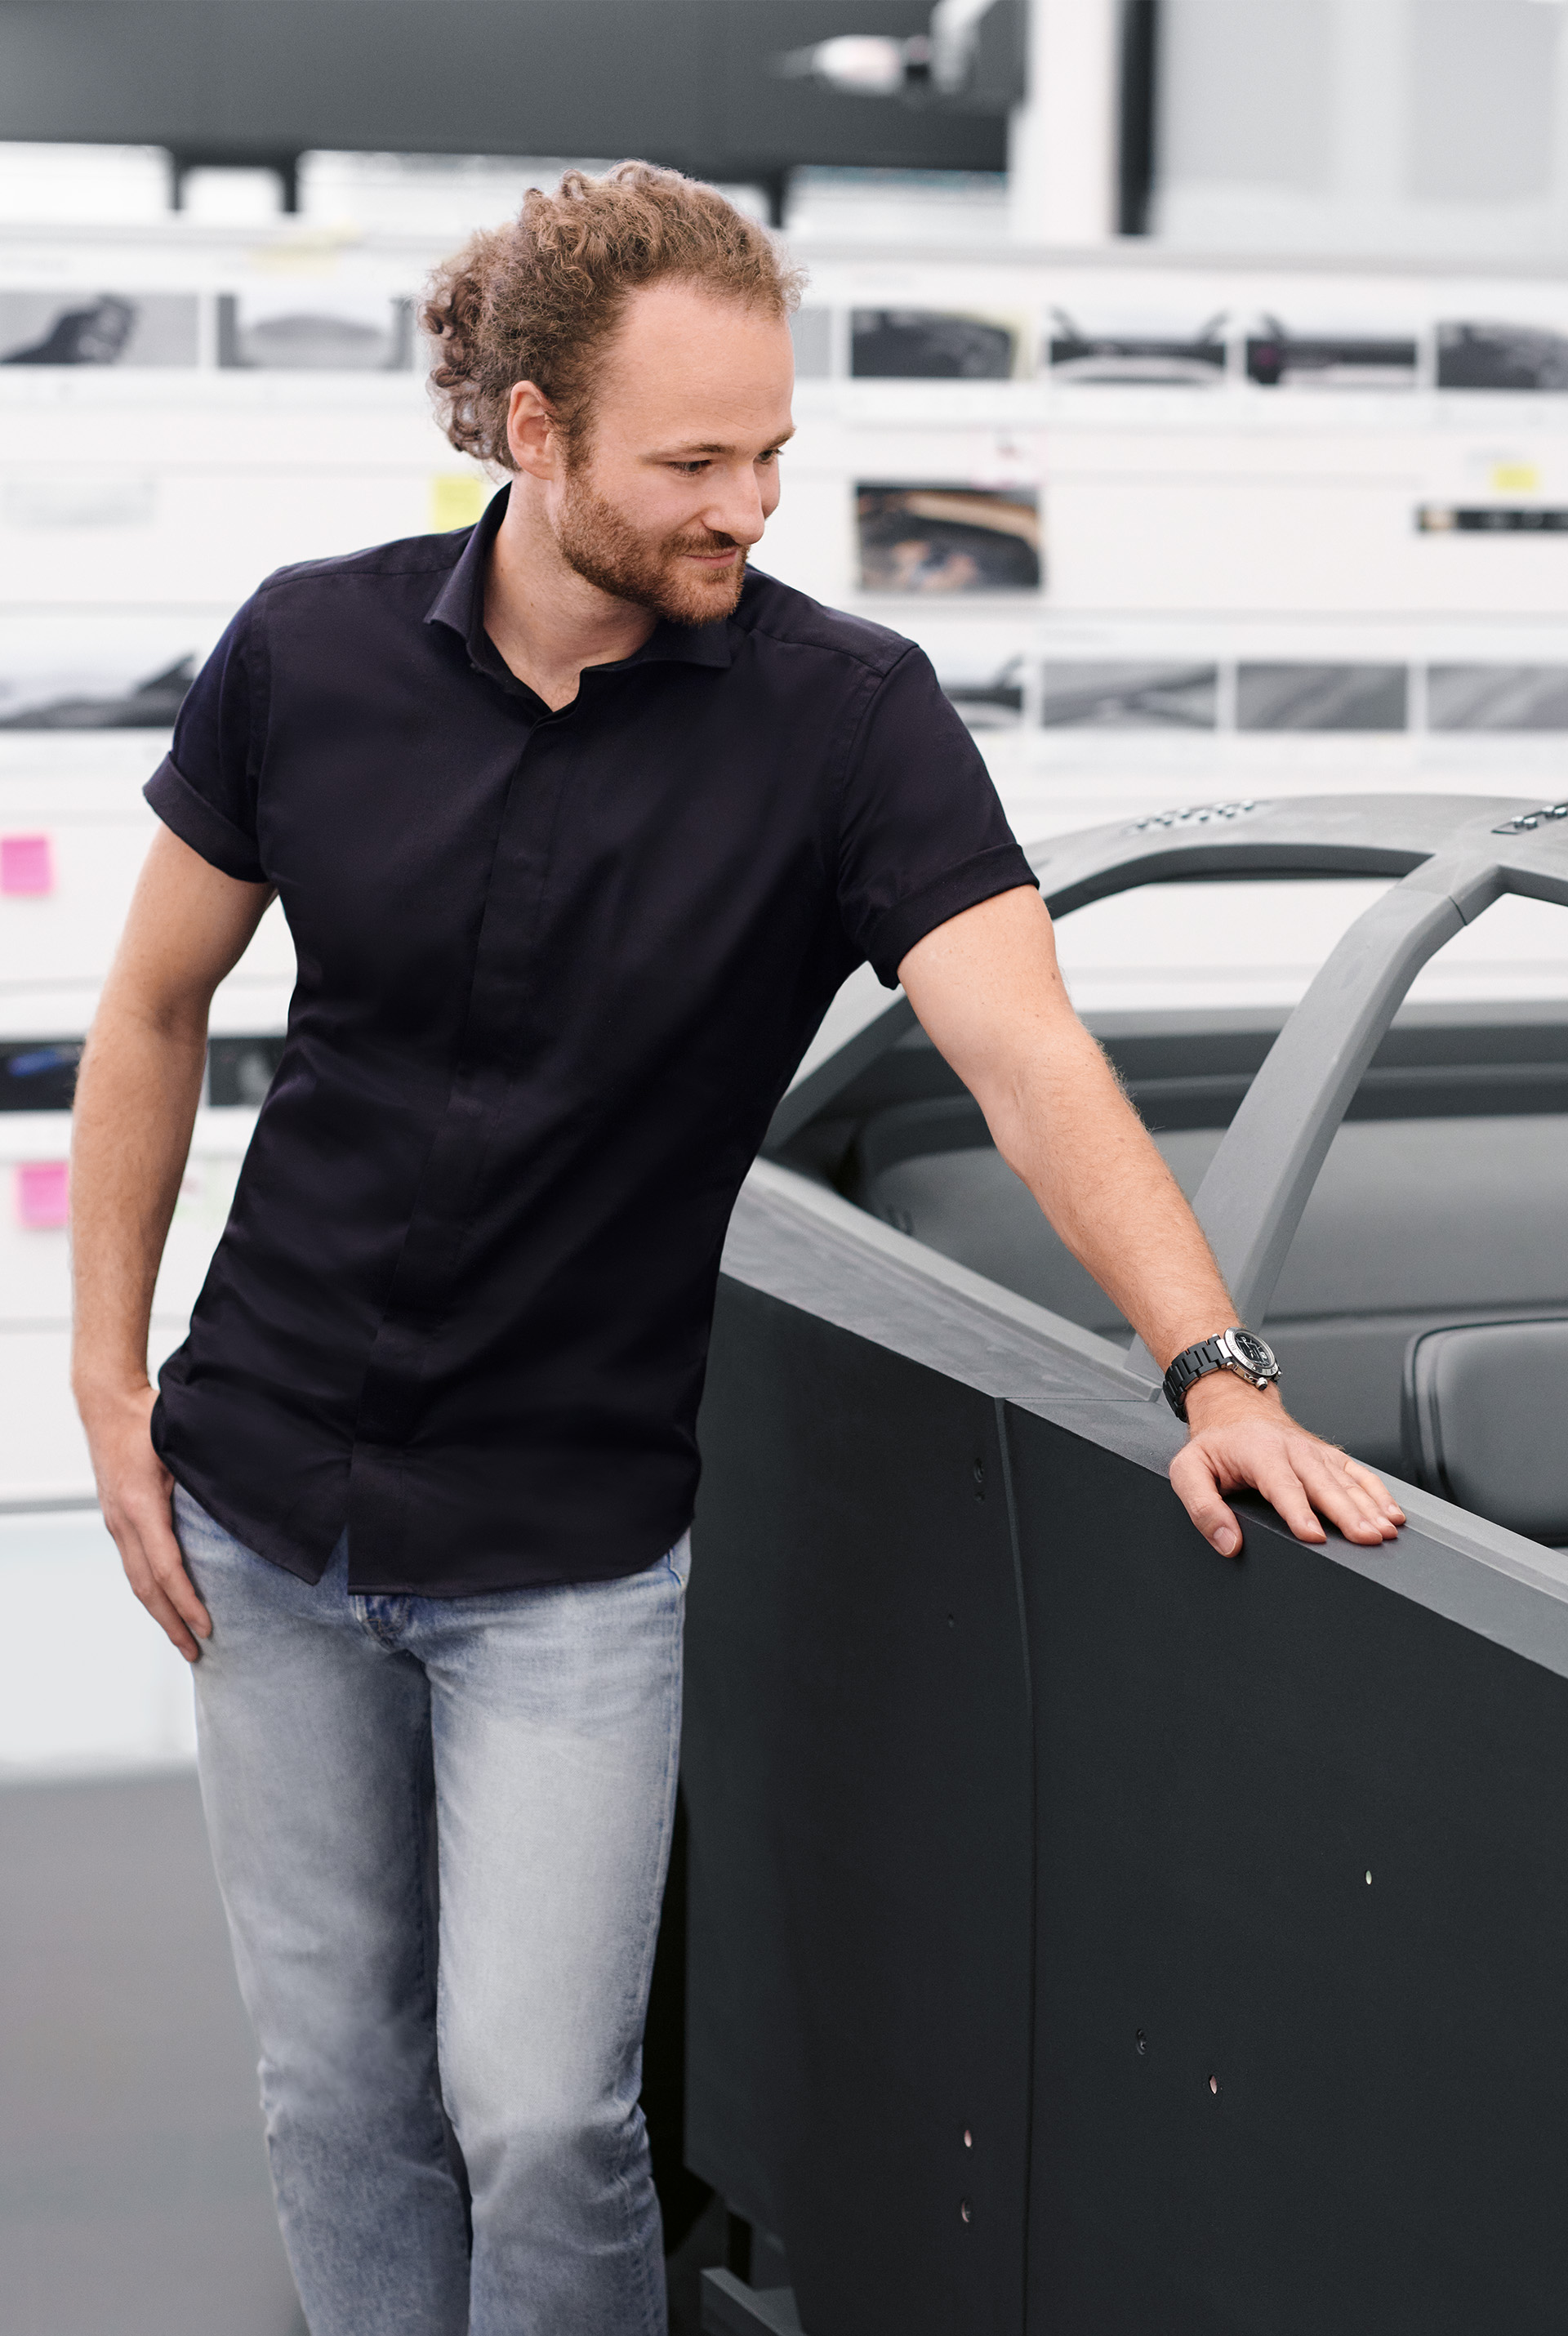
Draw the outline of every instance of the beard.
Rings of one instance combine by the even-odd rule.
[[[745,578],[746,549],[729,537],[706,531],[659,536],[635,528],[617,507],[592,489],[583,470],[570,475],[555,529],[559,549],[567,564],[587,581],[613,597],[647,609],[666,621],[692,628],[731,615],[738,602]],[[706,575],[685,566],[684,554],[718,552],[734,548],[739,554],[732,567]]]

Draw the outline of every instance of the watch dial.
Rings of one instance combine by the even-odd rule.
[[[1275,1368],[1275,1359],[1271,1349],[1261,1338],[1244,1329],[1239,1329],[1232,1333],[1232,1345],[1242,1359],[1259,1371],[1268,1371]]]

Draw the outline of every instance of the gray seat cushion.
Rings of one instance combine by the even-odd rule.
[[[1556,1545],[1568,1538],[1568,1318],[1474,1323],[1429,1330],[1411,1340],[1406,1354],[1402,1420],[1407,1471],[1424,1486],[1514,1532]]]

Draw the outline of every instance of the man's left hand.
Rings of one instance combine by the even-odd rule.
[[[1240,1523],[1222,1496],[1243,1487],[1257,1489],[1302,1543],[1321,1543],[1327,1539],[1324,1519],[1351,1543],[1368,1548],[1393,1540],[1406,1516],[1373,1471],[1311,1434],[1289,1416],[1273,1389],[1259,1391],[1226,1372],[1216,1372],[1195,1383],[1186,1398],[1191,1439],[1171,1464],[1171,1483],[1197,1528],[1223,1556],[1238,1554],[1242,1540]]]

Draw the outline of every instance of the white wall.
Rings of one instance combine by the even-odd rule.
[[[1497,255],[1515,262],[1568,252],[1568,12],[1559,0],[1162,0],[1156,234],[1173,246],[1230,252],[1356,252],[1381,258]]]
[[[46,1514],[0,1517],[0,1785],[43,1776],[104,1773],[182,1765],[193,1758],[195,1740],[189,1669],[136,1601],[123,1580],[116,1551],[96,1514]]]
[[[1120,0],[1027,0],[1027,98],[1010,117],[1008,135],[1008,197],[1013,238],[1019,243],[1066,247],[1100,245],[1116,232]]]

